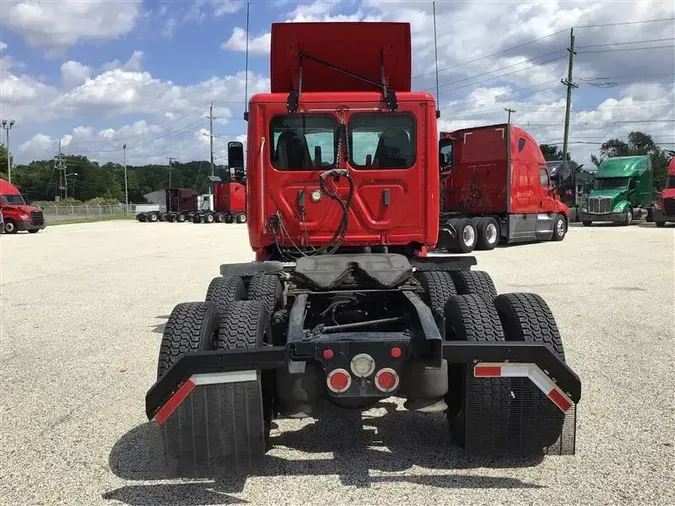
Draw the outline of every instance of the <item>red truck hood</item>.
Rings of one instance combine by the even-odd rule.
[[[35,212],[40,210],[39,209],[35,207],[28,205],[3,205],[4,209],[9,210],[15,210],[30,215],[31,212]]]

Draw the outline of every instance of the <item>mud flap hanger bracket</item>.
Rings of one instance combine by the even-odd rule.
[[[305,53],[300,52],[298,56],[298,90],[290,90],[287,100],[287,112],[292,113],[297,112],[300,94],[302,93],[302,83],[303,61],[306,58],[317,63],[360,80],[371,83],[382,90],[385,102],[390,111],[396,111],[398,108],[398,103],[395,91],[387,87],[386,82],[386,76],[384,62],[384,53],[382,49],[380,51],[380,58],[382,81],[378,82],[374,80],[342,68],[328,62],[324,61]]]

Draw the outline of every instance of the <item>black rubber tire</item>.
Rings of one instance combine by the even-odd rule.
[[[216,305],[222,315],[227,305],[235,301],[246,300],[247,296],[247,291],[243,279],[238,276],[219,276],[212,279],[207,290],[205,301],[210,302]]]
[[[38,233],[40,229],[30,229],[32,230],[28,230],[28,231],[30,234],[34,234]]]
[[[476,243],[476,250],[491,250],[495,248],[499,242],[500,232],[499,223],[492,217],[481,217],[476,223],[477,238]],[[496,230],[496,236],[493,242],[488,241],[487,230],[489,225],[493,225]]]
[[[471,219],[467,218],[463,218],[456,220],[456,229],[458,236],[454,243],[448,250],[453,252],[462,253],[470,253],[475,249],[477,241],[477,231]],[[463,232],[466,227],[472,227],[474,234],[473,244],[467,245],[463,239]]]
[[[18,230],[14,221],[15,220],[9,219],[5,219],[4,222],[4,230],[6,234],[15,234],[19,231]]]
[[[565,237],[568,230],[568,224],[566,219],[564,215],[559,213],[554,220],[553,225],[553,232],[551,240],[554,241],[562,241]],[[563,230],[561,234],[559,231],[559,222],[562,221]]]
[[[199,214],[195,213],[192,218],[192,222],[196,224],[202,223],[202,218]]]
[[[186,217],[185,214],[181,213],[176,216],[176,221],[182,223],[186,221]]]
[[[202,302],[187,302],[176,305],[172,311],[165,326],[161,342],[158,361],[157,374],[158,379],[182,356],[187,353],[211,349],[215,344],[220,321],[220,314],[216,306],[210,303]]]
[[[167,220],[167,213],[163,212],[158,215],[160,223],[161,222],[166,222]]]
[[[452,272],[451,275],[458,295],[480,295],[492,299],[497,296],[497,291],[493,281],[489,274],[484,271],[461,270]]]
[[[477,455],[493,455],[501,453],[508,448],[509,419],[511,415],[510,378],[474,378],[473,373],[473,364],[449,364],[449,380],[450,390],[446,398],[448,405],[447,417],[453,439],[469,453]],[[446,340],[453,341],[484,342],[499,342],[505,340],[501,323],[494,306],[485,298],[479,295],[457,295],[450,298],[445,306],[446,328]]]
[[[236,222],[240,224],[243,224],[247,222],[247,214],[242,212],[237,215]]]
[[[225,216],[224,221],[229,224],[233,223],[233,217],[231,213],[225,213]]]
[[[273,370],[261,372],[255,382],[234,383],[225,385],[227,392],[226,397],[231,404],[227,410],[228,417],[217,421],[224,455],[232,458],[237,465],[250,464],[252,460],[261,457],[268,449],[273,413],[275,383]],[[227,306],[221,317],[219,333],[216,348],[221,350],[260,348],[272,341],[270,319],[263,301],[235,301]],[[216,415],[222,417],[222,412]]]
[[[204,223],[215,223],[215,215],[212,213],[206,213],[204,216]]]
[[[493,302],[501,321],[507,341],[522,342],[543,343],[550,349],[564,362],[565,356],[561,336],[552,312],[541,296],[533,293],[505,293],[496,297]],[[517,438],[522,434],[523,441],[527,443],[526,451],[539,451],[555,443],[562,431],[565,415],[528,378],[514,378],[512,386],[514,394],[512,426]],[[526,402],[524,407],[520,401]]]
[[[283,290],[281,283],[277,275],[273,274],[267,274],[257,273],[251,279],[248,288],[248,300],[254,300],[263,302],[267,311],[269,316],[272,317],[273,313],[281,306]]]
[[[621,223],[624,226],[629,226],[635,218],[634,217],[634,212],[632,208],[628,207],[626,211],[626,215],[624,219]]]
[[[148,221],[151,222],[158,222],[159,220],[159,214],[155,212],[152,212],[148,214]]]
[[[658,227],[664,227],[666,223],[665,221],[657,221],[655,220],[654,222],[657,228]]]
[[[590,221],[583,221],[582,224],[584,227],[588,227],[592,226],[592,222]]]
[[[414,274],[415,278],[419,281],[425,291],[424,300],[433,312],[437,312],[441,315],[444,314],[444,309],[447,302],[450,297],[457,295],[457,291],[451,275],[448,271],[421,271]]]
[[[217,212],[215,215],[215,221],[218,223],[223,223],[224,221],[225,216],[223,212]]]
[[[171,223],[175,222],[176,220],[176,215],[172,214],[174,213],[169,213],[167,216],[167,221]]]
[[[144,223],[148,221],[148,218],[146,213],[140,213],[137,217],[139,222],[140,222]]]

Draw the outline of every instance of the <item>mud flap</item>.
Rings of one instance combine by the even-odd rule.
[[[571,455],[575,454],[576,434],[576,405],[570,398],[540,367],[533,363],[495,363],[479,362],[473,367],[472,388],[466,389],[466,419],[465,450],[470,455],[512,455],[516,454]],[[475,429],[484,424],[495,426],[496,433],[492,433],[488,442],[480,435],[485,433]],[[501,383],[504,388],[494,389],[474,388],[477,383],[490,381]],[[484,399],[483,394],[486,390],[500,398]],[[530,381],[537,389],[525,388]],[[499,410],[488,408],[497,405]],[[492,420],[497,415],[500,420]]]
[[[266,451],[260,373],[253,370],[216,373],[195,374],[182,384],[159,410],[152,420],[160,424],[167,462],[184,472],[189,473],[220,470],[220,475],[225,467],[230,471],[246,471],[253,468]]]

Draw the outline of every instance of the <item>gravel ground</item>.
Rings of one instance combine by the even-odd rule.
[[[221,262],[252,260],[245,226],[120,222],[54,226],[34,235],[0,236],[2,259],[1,428],[0,503],[4,505],[160,505],[187,506],[243,503],[265,505],[386,504],[675,504],[675,490],[672,486],[675,432],[673,347],[675,235],[673,228],[657,229],[651,223],[624,227],[573,227],[564,242],[513,246],[476,254],[480,267],[491,273],[499,291],[535,291],[545,298],[555,313],[565,341],[567,360],[582,379],[582,400],[578,408],[577,455],[547,458],[536,462],[466,460],[449,442],[443,415],[416,417],[392,401],[356,419],[324,424],[283,419],[272,433],[276,446],[269,454],[266,464],[246,478],[216,481],[170,479],[157,468],[152,445],[158,435],[144,417],[144,395],[153,382],[162,326],[176,302],[202,299]]]

